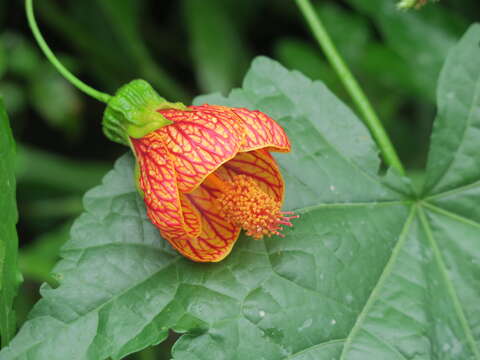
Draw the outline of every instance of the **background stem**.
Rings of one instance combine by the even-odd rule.
[[[374,110],[366,96],[351,72],[336,49],[331,39],[321,21],[318,15],[311,4],[310,0],[295,0],[307,22],[315,38],[324,52],[331,65],[334,69],[343,83],[365,121],[378,145],[386,163],[396,169],[403,175],[405,174],[403,166],[387,134]]]

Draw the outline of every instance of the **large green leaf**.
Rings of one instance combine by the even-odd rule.
[[[426,190],[431,193],[437,193],[455,189],[456,193],[463,192],[463,187],[468,186],[473,188],[477,186],[476,182],[480,179],[480,159],[478,150],[480,119],[480,66],[477,60],[480,56],[480,38],[477,32],[472,30],[464,37],[463,44],[454,48],[455,55],[448,58],[446,64],[439,81],[438,94],[438,116],[434,128],[429,156],[428,169],[428,177]]]
[[[196,101],[259,108],[279,120],[292,139],[293,153],[277,156],[287,182],[287,208],[296,210],[301,216],[284,239],[274,238],[259,242],[242,236],[229,258],[217,264],[193,263],[175,254],[147,219],[142,199],[137,195],[133,180],[133,158],[129,155],[122,157],[101,185],[87,194],[84,203],[86,211],[74,225],[71,238],[63,248],[62,259],[54,270],[60,285],[56,288],[42,286],[42,298],[9,348],[0,353],[0,359],[119,359],[127,354],[164,340],[169,329],[185,334],[175,344],[172,355],[175,359],[368,359],[479,359],[480,317],[476,311],[479,295],[480,269],[479,224],[454,209],[449,209],[437,201],[418,199],[410,192],[408,182],[392,173],[380,178],[377,150],[363,124],[319,82],[312,82],[297,72],[290,72],[267,58],[257,58],[247,76],[242,89],[233,91],[228,99],[216,95],[200,98]],[[458,68],[478,60],[480,27],[473,27],[452,54],[444,71],[442,88],[457,87],[462,79],[454,76]],[[471,203],[473,195],[465,193],[463,205]],[[449,117],[450,124],[458,120],[456,112]],[[475,103],[473,117],[478,119]],[[474,82],[462,85],[475,87]]]
[[[480,25],[474,25],[451,52],[442,71],[439,82],[438,93],[439,114],[435,124],[427,172],[427,184],[424,198],[417,201],[412,210],[416,215],[410,222],[404,236],[397,243],[389,262],[345,343],[341,359],[411,359],[416,358],[439,359],[480,359],[480,319],[478,311],[478,300],[480,293],[480,225],[475,205],[475,183],[480,181],[480,169],[472,164],[480,155],[480,150],[474,144],[480,140],[476,129],[480,120],[479,105],[480,70],[478,60],[480,56]],[[453,171],[461,174],[462,181],[452,175]],[[462,162],[457,157],[464,157]]]
[[[13,301],[16,294],[18,285],[17,272],[17,264],[18,240],[16,230],[16,225],[18,217],[15,196],[15,184],[14,167],[15,145],[9,124],[8,118],[0,97],[0,218],[1,216],[0,225],[0,334],[2,346],[6,345],[13,336],[16,328],[15,314],[13,310]]]

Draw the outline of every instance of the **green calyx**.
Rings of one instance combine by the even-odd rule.
[[[187,107],[181,103],[173,103],[169,102],[157,94],[150,84],[143,80],[137,79],[121,87],[111,99],[107,103],[107,107],[104,113],[102,124],[105,135],[112,141],[129,146],[129,138],[140,138],[160,128],[173,123],[157,111],[164,109],[170,109],[187,110]]]

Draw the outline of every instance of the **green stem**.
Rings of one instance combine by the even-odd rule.
[[[80,80],[67,69],[64,67],[51,50],[44,39],[40,31],[36,22],[33,9],[32,0],[25,0],[26,12],[29,25],[36,40],[39,46],[47,58],[52,64],[62,75],[66,79],[80,90],[92,97],[102,102],[107,103],[111,97],[109,94],[101,92],[91,87]]]
[[[326,30],[311,4],[310,0],[295,0],[312,31],[316,39],[330,63],[336,72],[349,93],[376,141],[387,164],[399,171],[403,176],[405,173],[403,166],[388,136],[379,119],[366,96],[351,72],[339,54]]]

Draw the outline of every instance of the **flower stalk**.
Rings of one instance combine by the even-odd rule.
[[[362,89],[344,61],[338,52],[322,22],[309,0],[296,0],[297,5],[305,18],[315,38],[324,52],[329,62],[336,72],[355,104],[378,145],[386,163],[396,169],[400,174],[404,175],[405,173],[403,166],[387,134],[376,113]]]
[[[39,29],[35,18],[32,0],[26,0],[25,3],[27,19],[33,34],[39,46],[47,58],[60,74],[72,84],[86,94],[102,102],[107,103],[111,97],[109,94],[96,90],[82,81],[74,75],[66,68],[62,64],[51,50],[42,35]]]

